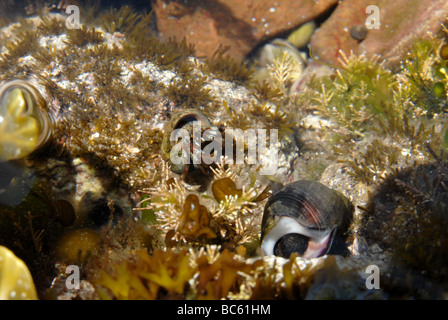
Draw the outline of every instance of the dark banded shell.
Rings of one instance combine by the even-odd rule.
[[[320,255],[325,254],[331,245],[333,237],[338,233],[345,232],[350,222],[353,211],[353,207],[349,200],[340,193],[314,181],[300,180],[287,185],[270,197],[265,206],[262,222],[261,238],[263,243],[274,229],[275,234],[274,238],[275,242],[274,252],[265,252],[265,254],[278,254],[288,258],[290,253],[297,252],[303,255],[312,242],[318,246],[327,246]],[[297,223],[297,227],[291,226]]]

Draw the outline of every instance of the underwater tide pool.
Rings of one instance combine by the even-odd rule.
[[[447,7],[443,3],[431,19],[422,19],[438,3],[412,0],[413,8],[428,8],[406,12],[409,21],[422,21],[386,53],[371,44],[377,37],[388,41],[404,31],[398,22],[406,13],[393,15],[385,1],[371,1],[369,11],[363,1],[326,2],[327,8],[300,22],[276,26],[274,19],[251,17],[253,36],[233,31],[248,25],[241,6],[240,16],[218,0],[200,6],[182,1],[153,0],[110,4],[82,1],[4,1],[0,6],[0,299],[82,300],[115,299],[175,300],[412,299],[446,299],[448,278],[448,50]],[[218,42],[212,54],[201,54],[207,50],[196,38],[167,39],[162,30],[174,20],[202,35],[205,21],[218,31],[202,41]],[[282,1],[276,5],[264,0],[263,17],[287,14]],[[212,314],[213,309],[185,304],[182,313]],[[227,314],[249,314],[253,305],[226,308]],[[318,45],[327,32],[341,44],[328,43],[327,50]],[[340,15],[342,27],[331,34],[328,27]],[[310,1],[296,0],[289,5],[306,7]],[[363,15],[348,14],[359,7]],[[258,305],[267,313],[269,305]],[[170,13],[164,22],[164,9]],[[337,54],[336,61],[328,52]]]

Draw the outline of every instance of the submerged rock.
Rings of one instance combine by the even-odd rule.
[[[253,0],[247,1],[231,0],[195,1],[194,4],[174,1],[152,0],[153,7],[157,20],[157,25],[160,35],[166,39],[171,37],[186,38],[188,43],[194,44],[199,56],[206,56],[211,57],[220,45],[230,47],[229,54],[234,58],[241,61],[257,44],[274,36],[291,30],[308,21],[312,20],[328,10],[333,6],[337,4],[337,0],[323,0],[319,1],[307,0]]]
[[[448,3],[443,0],[437,0],[433,1],[409,0],[388,1],[384,0],[357,0],[340,2],[332,14],[320,27],[312,37],[310,45],[314,55],[318,60],[335,65],[340,65],[340,50],[346,53],[352,52],[357,55],[364,53],[368,56],[379,55],[386,61],[388,66],[397,66],[402,58],[407,52],[417,38],[425,37],[428,32],[437,33],[448,14]],[[362,39],[354,39],[351,35],[351,28],[361,25],[367,25],[367,35]],[[368,26],[372,19],[377,19],[378,26]],[[376,6],[370,10],[366,13],[368,6]]]

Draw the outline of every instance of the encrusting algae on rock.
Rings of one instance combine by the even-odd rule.
[[[424,39],[414,39],[414,45],[397,70],[391,70],[378,58],[341,52],[340,66],[312,75],[315,64],[304,52],[297,53],[279,36],[268,43],[279,50],[269,62],[262,79],[254,79],[252,65],[233,62],[222,46],[209,59],[196,58],[194,48],[185,41],[162,41],[156,36],[151,13],[137,13],[127,6],[106,10],[85,6],[80,29],[66,30],[63,15],[50,13],[2,26],[0,40],[6,44],[0,53],[0,81],[15,85],[1,93],[0,132],[13,131],[0,136],[0,242],[20,256],[30,269],[40,298],[145,299],[338,299],[442,298],[447,293],[446,232],[447,181],[446,177],[448,137],[447,100],[448,77],[447,52],[448,29],[442,24],[441,33]],[[260,237],[263,212],[271,196],[287,184],[310,179],[330,188],[337,195],[353,204],[354,218],[343,229],[345,255],[327,255],[306,259],[287,246],[285,258],[262,254]],[[182,146],[191,156],[204,155],[214,140],[203,133],[212,127],[215,139],[225,136],[226,130],[278,129],[278,169],[273,175],[262,175],[263,164],[235,163],[224,157],[210,164],[203,160],[191,166],[173,163],[171,133],[183,128],[190,137],[197,122],[201,122],[201,141]],[[79,265],[84,289],[77,291],[63,287],[67,265]],[[367,265],[377,265],[381,271],[381,289],[370,289],[365,286]],[[307,44],[317,24],[310,22],[303,26],[306,34],[297,46]],[[22,142],[30,143],[26,151],[5,151],[5,139],[18,148]],[[51,138],[39,138],[47,114]],[[11,193],[21,194],[19,204],[2,201]],[[295,92],[295,82],[302,82],[302,90]],[[245,140],[241,151],[246,153],[250,146]],[[362,42],[360,31],[352,32]],[[24,268],[16,262],[15,272]],[[315,192],[316,202],[323,195]],[[37,103],[42,97],[45,107]],[[38,298],[30,292],[27,297]]]

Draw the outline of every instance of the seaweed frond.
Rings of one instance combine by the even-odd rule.
[[[197,270],[189,267],[189,257],[185,251],[176,252],[157,250],[150,256],[145,250],[139,250],[133,255],[133,259],[115,262],[105,270],[100,270],[99,278],[95,280],[95,285],[101,298],[107,300],[112,299],[125,300],[142,299],[149,300],[160,299],[168,297],[172,299],[176,298],[179,299],[184,299],[189,286],[188,282]]]
[[[282,51],[282,54],[274,59],[272,63],[267,66],[267,69],[269,73],[269,82],[273,88],[279,91],[283,94],[283,97],[287,99],[288,95],[289,89],[294,81],[299,78],[302,68],[302,61],[295,59],[292,55],[285,51]]]
[[[202,67],[206,73],[211,73],[217,77],[223,80],[228,81],[232,81],[239,84],[244,84],[248,82],[251,78],[253,74],[253,69],[245,63],[238,63],[231,57],[227,53],[229,47],[220,46],[214,53],[211,58],[207,59],[206,63]]]
[[[96,30],[93,26],[89,28],[85,25],[81,25],[80,29],[69,29],[67,32],[67,39],[66,43],[72,46],[77,46],[81,47],[90,44],[97,44],[101,43],[104,39],[103,33]]]
[[[363,132],[372,127],[372,118],[376,116],[380,117],[384,116],[393,117],[397,117],[397,112],[390,103],[393,99],[393,95],[391,89],[396,85],[396,81],[392,73],[379,63],[377,58],[372,60],[368,59],[364,56],[353,56],[347,57],[343,54],[343,68],[336,71],[336,77],[326,77],[317,89],[317,96],[313,98],[314,106],[322,115],[335,119],[344,127],[356,135],[363,136]]]
[[[13,61],[18,59],[34,51],[38,47],[38,42],[33,31],[24,31],[17,33],[15,40],[10,40],[4,45],[7,51],[2,55],[2,59],[7,60]]]
[[[138,13],[134,12],[130,6],[125,5],[118,10],[112,8],[108,10],[101,14],[98,18],[98,24],[106,31],[113,34],[115,32],[128,33],[133,31],[140,22],[142,20],[142,16]],[[147,17],[143,18],[146,22]],[[136,30],[140,31],[140,27]]]
[[[66,29],[66,27],[64,23],[64,20],[60,18],[55,16],[50,18],[50,17],[45,15],[41,17],[41,22],[37,28],[37,30],[40,35],[47,36],[57,36],[63,33]]]
[[[168,99],[172,101],[177,105],[185,107],[201,107],[205,106],[214,101],[214,97],[210,93],[210,89],[205,87],[206,82],[207,78],[203,77],[188,75],[181,78],[177,78],[172,81],[167,88],[164,89],[164,94]]]
[[[270,83],[268,80],[264,79],[263,81],[256,81],[249,86],[253,89],[253,93],[256,98],[261,101],[277,101],[281,98],[284,97],[284,93],[278,88],[274,88]]]
[[[424,39],[415,42],[413,49],[407,57],[402,65],[404,78],[402,78],[403,83],[407,86],[411,96],[412,101],[416,107],[426,111],[428,117],[432,118],[434,114],[448,111],[448,98],[446,90],[448,83],[448,76],[446,73],[447,61],[441,58],[438,53],[443,43],[433,39]]]
[[[222,102],[228,116],[229,116],[229,120],[225,122],[225,126],[232,128],[240,129],[245,130],[250,128],[251,127],[251,123],[249,119],[248,118],[229,106],[227,102],[225,100]]]
[[[379,181],[388,174],[392,173],[394,168],[397,164],[403,150],[397,146],[390,143],[388,144],[381,140],[375,138],[367,145],[364,151],[360,151],[355,155],[353,159],[347,159],[343,162],[349,167],[348,173],[353,176],[357,180],[367,184],[374,183]],[[338,154],[351,154],[351,152],[347,150],[343,150],[335,148],[338,152]]]

